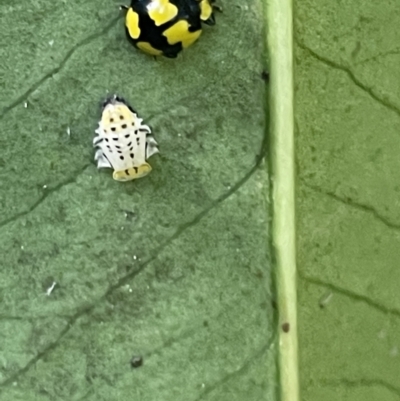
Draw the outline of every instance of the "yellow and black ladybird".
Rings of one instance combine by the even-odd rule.
[[[215,25],[215,19],[213,11],[217,7],[213,4],[215,0],[132,0],[130,7],[124,7],[126,10],[125,25],[126,35],[129,41],[136,47],[150,55],[157,56],[165,56],[171,58],[176,58],[179,52],[192,44],[198,39],[202,32],[202,23],[209,25]]]

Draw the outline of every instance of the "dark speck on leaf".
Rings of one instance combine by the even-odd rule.
[[[135,216],[135,213],[131,211],[127,210],[123,210],[123,212],[125,216],[126,220],[130,221],[131,219],[132,221]]]
[[[143,358],[140,356],[133,356],[130,362],[132,368],[138,368],[142,366],[143,364]]]
[[[264,70],[261,74],[261,78],[266,82],[269,82],[269,76],[270,78],[269,72]]]
[[[282,329],[284,333],[288,333],[290,330],[290,324],[287,322],[286,322],[282,324]]]

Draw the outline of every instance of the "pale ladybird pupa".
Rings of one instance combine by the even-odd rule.
[[[104,100],[101,119],[98,127],[95,131],[96,135],[93,141],[93,146],[96,148],[95,159],[98,168],[113,168],[113,178],[117,181],[129,181],[146,176],[152,170],[151,166],[147,163],[147,159],[153,155],[159,152],[157,143],[153,137],[150,127],[143,124],[141,119],[132,107],[128,105],[126,101],[115,95]]]

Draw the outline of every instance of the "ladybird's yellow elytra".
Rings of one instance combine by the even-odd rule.
[[[200,17],[202,21],[206,21],[212,16],[213,10],[209,0],[201,0],[200,5],[201,13]]]
[[[129,8],[126,15],[125,23],[130,35],[133,39],[138,39],[140,35],[139,20],[139,16],[136,12],[131,9],[133,8]]]
[[[200,29],[194,32],[189,32],[189,24],[186,20],[181,20],[163,32],[163,35],[166,37],[169,44],[175,44],[181,41],[183,49],[184,48],[188,47],[192,44],[198,39],[201,34],[202,30]]]
[[[162,55],[162,51],[160,50],[158,50],[151,46],[151,44],[147,42],[139,42],[136,44],[138,48],[146,53],[154,56],[158,56]]]
[[[214,11],[216,7],[213,0],[132,0],[128,10],[125,25],[125,33],[130,43],[145,53],[154,56],[164,56],[170,58],[176,58],[183,49],[189,47],[201,37],[203,23],[211,26],[215,24]]]
[[[149,16],[154,22],[157,27],[173,19],[178,13],[178,8],[174,5],[169,2],[169,0],[152,0],[147,7]]]
[[[149,174],[152,170],[151,166],[147,163],[145,163],[137,167],[133,167],[125,170],[118,171],[114,171],[113,174],[113,179],[117,181],[130,181],[136,179],[141,178]]]

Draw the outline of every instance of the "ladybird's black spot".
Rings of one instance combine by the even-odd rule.
[[[117,130],[115,129],[117,128],[113,127],[112,126],[111,131],[115,132]]]
[[[136,124],[133,122],[130,124],[133,126]]]
[[[123,120],[125,118],[121,115],[120,114],[120,119]]]
[[[133,167],[136,173],[138,172],[138,168],[137,167]]]
[[[140,138],[136,138],[137,144],[138,146],[140,143]]]
[[[116,137],[112,138],[114,141],[118,141],[118,139],[119,138]]]
[[[121,149],[121,147],[117,145],[114,146],[118,149]]]
[[[121,155],[120,158],[120,160],[124,161],[122,160],[124,160],[124,156]]]
[[[138,368],[142,366],[143,364],[143,358],[140,356],[133,356],[130,362],[132,368]]]
[[[129,138],[130,136],[129,132],[128,134],[125,135],[125,138]]]
[[[129,142],[127,145],[129,148],[132,144],[132,142]]]
[[[134,159],[134,154],[132,152],[130,155],[131,159]]]
[[[130,175],[129,172],[128,168],[127,170],[126,168],[125,173],[126,175]]]
[[[126,124],[122,124],[121,126],[124,130],[125,128],[126,130],[127,126]]]
[[[105,141],[108,142],[109,142],[108,138],[105,138]]]
[[[111,123],[115,121],[114,120],[113,118],[110,118],[110,121]]]
[[[120,150],[116,151],[119,153],[117,154],[122,154],[122,151]]]
[[[129,149],[132,153],[133,147],[133,146],[132,145]]]

